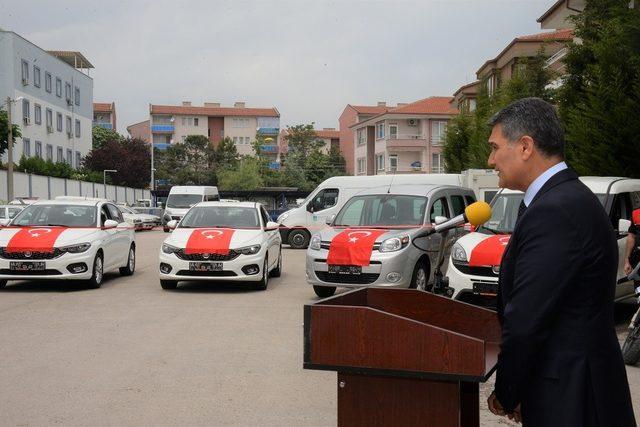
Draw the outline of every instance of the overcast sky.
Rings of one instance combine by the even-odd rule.
[[[281,126],[315,121],[317,128],[338,126],[338,118],[346,104],[366,104],[408,102],[434,95],[449,96],[460,86],[474,80],[476,71],[485,61],[494,57],[516,36],[541,32],[537,20],[556,0],[387,0],[383,1],[325,0],[137,1],[44,0],[36,1],[0,0],[0,27],[14,31],[43,48],[50,50],[79,50],[93,63],[94,102],[116,102],[118,130],[126,134],[126,125],[148,119],[148,104],[180,104],[184,99],[201,106],[204,101],[218,102],[227,107],[240,100],[253,107],[275,107],[281,112]]]

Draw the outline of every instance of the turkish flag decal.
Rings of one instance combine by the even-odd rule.
[[[26,227],[20,229],[17,233],[12,236],[7,245],[6,251],[9,253],[22,252],[43,252],[52,253],[54,250],[54,244],[58,237],[65,229],[61,227],[53,227],[49,228],[43,227]]]
[[[387,232],[387,230],[371,229],[372,230],[358,229],[347,229],[334,237],[330,245],[327,264],[334,265],[368,266],[370,263],[370,259],[374,243],[377,237]]]
[[[469,261],[469,266],[493,266],[500,265],[504,251],[510,239],[510,235],[494,235],[482,241],[472,250]]]
[[[185,250],[185,254],[208,253],[222,255],[228,255],[230,242],[235,230],[233,229],[222,229],[224,228],[204,229],[195,229],[191,234],[187,242]]]

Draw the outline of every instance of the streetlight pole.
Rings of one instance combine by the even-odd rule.
[[[12,201],[14,197],[13,172],[13,140],[11,107],[12,99],[8,96],[6,101],[7,107],[8,136],[8,148],[7,152],[8,156],[7,173],[7,202]]]
[[[104,195],[105,199],[107,198],[106,183],[106,174],[107,172],[111,173],[115,173],[118,171],[116,170],[110,170],[107,169],[103,170],[103,179]]]

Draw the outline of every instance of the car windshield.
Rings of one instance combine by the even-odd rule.
[[[204,196],[196,194],[170,194],[167,199],[166,206],[170,208],[189,208],[193,205],[202,201]]]
[[[339,212],[334,222],[334,226],[341,227],[359,227],[406,228],[417,227],[423,224],[427,202],[427,198],[422,196],[402,195],[385,194],[381,195],[356,196],[351,198]]]
[[[191,209],[184,217],[180,223],[179,228],[201,228],[212,227],[235,228],[259,228],[260,224],[257,209],[248,207],[222,206],[205,206]]]
[[[95,227],[97,222],[96,215],[96,206],[76,205],[50,204],[40,204],[36,205],[30,205],[17,215],[12,222],[12,225],[23,226],[55,226],[78,227]]]
[[[494,198],[492,206],[492,217],[482,226],[476,231],[483,232],[483,231],[495,234],[511,234],[514,228],[519,206],[524,197],[524,193],[512,193],[506,194],[500,193]]]
[[[118,207],[122,213],[131,214],[136,214],[136,212],[131,209],[128,208],[123,206],[118,206]]]

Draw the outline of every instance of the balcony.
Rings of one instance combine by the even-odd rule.
[[[98,123],[94,122],[93,124],[94,128],[95,126],[110,130],[112,129],[112,124],[110,123]]]
[[[278,146],[276,145],[261,145],[260,148],[263,152],[270,153],[277,153],[278,151]]]
[[[387,148],[402,149],[407,149],[411,151],[415,151],[415,149],[423,148],[427,145],[427,140],[426,136],[419,134],[393,134],[388,136],[386,140]]]
[[[269,169],[275,170],[279,170],[280,168],[280,163],[278,162],[270,162],[268,165]]]
[[[175,130],[175,126],[172,124],[155,124],[151,126],[151,127],[152,132],[159,133],[173,133]]]
[[[155,148],[162,151],[166,150],[167,148],[171,146],[171,144],[169,143],[153,143],[154,148]]]
[[[258,135],[278,135],[279,133],[279,128],[264,127],[260,127],[257,131]]]

